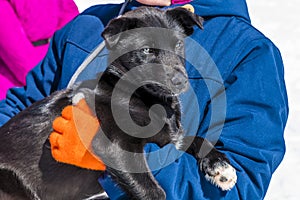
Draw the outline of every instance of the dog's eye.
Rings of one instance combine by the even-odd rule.
[[[142,51],[144,54],[148,54],[152,53],[152,52],[151,48],[147,47],[145,48],[143,48]]]
[[[176,51],[177,50],[180,50],[183,46],[184,44],[182,40],[181,40],[177,41],[177,42],[175,46]]]
[[[150,48],[144,48],[143,51],[144,54],[149,54],[150,52]]]

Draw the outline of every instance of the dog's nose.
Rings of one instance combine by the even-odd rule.
[[[171,78],[171,82],[175,85],[185,84],[187,81],[187,79],[184,75],[179,73],[175,73],[173,77]]]

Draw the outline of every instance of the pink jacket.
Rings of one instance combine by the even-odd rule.
[[[37,46],[33,46],[32,42],[51,38],[55,31],[62,27],[79,13],[76,4],[71,0],[0,0],[0,99],[4,99],[7,89],[13,86],[20,86],[25,84],[25,76],[45,55],[48,48],[48,44]]]

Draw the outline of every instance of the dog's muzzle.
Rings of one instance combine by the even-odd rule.
[[[186,91],[188,88],[188,79],[187,75],[178,71],[175,72],[175,73],[167,75],[169,76],[169,86],[171,89],[172,93],[176,94],[176,95]]]
[[[178,86],[185,85],[187,82],[188,81],[186,76],[182,74],[178,73],[177,73],[171,78],[171,82],[176,86]]]

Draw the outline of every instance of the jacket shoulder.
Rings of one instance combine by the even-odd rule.
[[[112,18],[116,17],[120,8],[120,4],[106,4],[102,5],[96,5],[89,8],[80,14],[66,26],[65,26],[61,32],[63,36],[65,41],[73,44],[83,49],[88,52],[91,52],[102,40],[101,34],[107,24]]]
[[[272,41],[259,31],[255,28],[248,22],[238,17],[217,17],[206,20],[204,24],[204,30],[196,29],[192,37],[200,47],[199,49],[202,48],[208,58],[218,70],[224,81],[232,71],[242,63],[250,59],[252,55],[257,54],[261,54],[262,57],[271,49],[279,53],[279,51]],[[191,53],[195,54],[201,51],[194,51]]]
[[[67,31],[66,29],[67,34],[65,39],[67,43],[70,43],[77,46],[82,49],[88,52],[90,52],[103,40],[101,36],[101,32],[103,31],[104,27],[100,19],[92,15],[79,15],[66,27]]]

